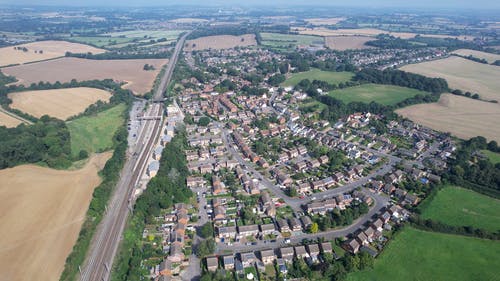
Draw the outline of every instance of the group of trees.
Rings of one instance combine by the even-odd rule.
[[[367,213],[368,213],[369,209],[368,205],[363,202],[358,204],[354,204],[348,207],[344,210],[340,210],[336,209],[330,212],[323,216],[314,216],[313,221],[318,224],[320,230],[325,231],[331,228],[342,226],[350,225],[354,220]]]
[[[497,143],[493,140],[488,143],[484,137],[475,137],[463,142],[460,148],[455,153],[455,159],[450,160],[450,167],[449,172],[443,175],[445,179],[453,183],[493,197],[500,198],[500,163],[494,164],[489,160],[478,156],[477,151],[487,149],[497,153],[499,150]]]
[[[393,69],[380,70],[371,68],[366,68],[356,73],[354,80],[369,83],[393,85],[411,88],[437,94],[443,93],[449,91],[448,85],[445,79],[439,78],[431,78],[421,75]]]
[[[114,280],[139,280],[143,273],[143,269],[142,264],[143,260],[150,258],[154,255],[163,255],[162,250],[158,252],[153,250],[149,251],[145,250],[148,244],[141,243],[142,232],[145,225],[155,222],[155,217],[159,216],[162,209],[171,208],[175,203],[188,202],[192,195],[191,191],[186,185],[186,178],[189,174],[186,164],[187,162],[184,153],[185,148],[187,148],[187,140],[185,130],[180,130],[172,140],[163,150],[160,162],[160,168],[156,176],[149,181],[147,189],[144,192],[138,199],[134,208],[132,220],[125,234],[128,239],[125,239],[114,273]],[[213,251],[214,244],[210,243],[211,239],[208,239],[197,249],[203,253]],[[207,228],[207,235],[209,231]]]
[[[477,49],[480,47],[472,42],[463,41],[456,38],[441,38],[427,37],[418,35],[414,38],[408,39],[403,39],[387,34],[381,34],[377,36],[377,40],[371,41],[366,43],[366,45],[372,46],[385,49],[413,49],[427,47],[442,47],[452,49],[458,49],[462,48],[473,49]]]
[[[21,164],[42,162],[46,164],[50,167],[59,168],[63,168],[68,167],[71,163],[70,135],[67,127],[63,121],[50,117],[45,115],[32,125],[28,125],[22,124],[14,128],[7,128],[0,125],[0,169],[11,167]]]

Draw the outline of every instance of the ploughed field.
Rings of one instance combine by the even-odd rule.
[[[341,100],[346,103],[355,102],[360,102],[369,103],[373,101],[385,105],[393,105],[404,100],[415,96],[419,94],[422,95],[427,95],[428,93],[414,89],[390,85],[368,84],[363,84],[363,85],[336,90],[329,92],[329,95],[333,97]]]
[[[469,237],[423,231],[407,227],[394,238],[375,261],[374,269],[349,274],[347,280],[352,281],[383,281],[387,280],[396,281],[428,280],[453,281],[486,280],[497,280],[500,273],[500,269],[497,265],[500,254],[500,245],[499,241],[486,240]]]
[[[96,54],[105,52],[105,50],[82,44],[66,42],[67,41],[54,41],[42,41],[0,48],[0,66],[4,66],[16,64],[21,64],[51,59],[65,56],[65,52],[80,53],[91,53]]]
[[[483,136],[490,140],[500,141],[500,126],[497,124],[500,119],[500,106],[497,104],[475,100],[469,98],[447,94],[443,94],[437,103],[423,104],[414,105],[396,110],[397,113],[415,122],[439,131],[448,132],[460,138],[467,139],[477,136]]]
[[[82,112],[90,105],[98,101],[108,102],[111,96],[111,93],[100,89],[83,87],[73,88],[57,89],[30,91],[10,93],[8,96],[12,101],[11,107],[29,114],[38,118],[44,115],[48,115],[63,120]]]
[[[184,50],[189,51],[197,50],[216,49],[227,49],[237,47],[252,46],[257,45],[256,39],[254,34],[246,34],[239,36],[228,35],[224,35],[206,36],[191,40],[187,40],[185,44]]]
[[[126,83],[123,87],[131,90],[138,95],[142,95],[150,91],[153,86],[155,79],[163,66],[169,61],[165,59],[141,59],[119,60],[90,60],[70,57],[66,57],[48,61],[16,66],[3,68],[2,71],[4,74],[16,77],[19,81],[17,83],[29,86],[32,83],[37,83],[41,81],[55,83],[56,81],[63,82],[69,82],[73,79],[80,81],[99,79],[97,80],[110,79]],[[145,64],[151,65],[156,69],[148,71],[143,69]]]
[[[352,49],[364,49],[371,47],[364,44],[374,40],[374,38],[365,36],[326,36],[325,39],[325,46],[329,48],[329,49],[342,51]]]
[[[8,169],[0,170],[0,233],[0,280],[6,280],[13,281],[34,279],[39,280],[58,280],[63,270],[66,259],[76,241],[91,199],[94,188],[99,185],[101,180],[98,174],[112,153],[105,153],[92,156],[88,162],[82,169],[70,171],[55,170],[33,165],[23,165]]]
[[[454,186],[447,186],[442,189],[430,203],[424,207],[422,212],[421,217],[425,219],[430,219],[442,222],[449,225],[458,226],[471,226],[492,231],[496,231],[500,230],[500,200],[474,192],[474,191]]]

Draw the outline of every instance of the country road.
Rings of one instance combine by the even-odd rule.
[[[129,211],[132,207],[133,201],[131,200],[133,191],[137,183],[142,176],[152,150],[160,137],[163,119],[146,121],[142,132],[138,137],[137,145],[132,157],[128,158],[121,173],[120,179],[107,206],[107,210],[94,235],[79,279],[86,281],[105,281],[109,280],[113,263],[128,216]],[[171,58],[153,98],[154,101],[161,101],[170,81],[181,50],[189,33],[181,37],[177,43]],[[148,114],[155,116],[163,116],[163,103],[160,102],[149,105]]]

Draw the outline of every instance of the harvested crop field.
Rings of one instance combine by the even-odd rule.
[[[311,18],[305,19],[306,22],[311,24],[314,25],[335,25],[340,22],[346,19],[347,18],[339,17],[335,17],[333,18]]]
[[[418,123],[436,130],[447,132],[464,139],[468,139],[477,136],[483,136],[490,140],[500,141],[500,126],[498,126],[498,120],[500,120],[500,105],[491,103],[484,102],[450,94],[443,94],[437,103],[427,104],[420,104],[398,109],[397,113]]]
[[[73,79],[80,81],[98,79],[100,80],[109,78],[118,81],[128,83],[123,87],[133,91],[135,94],[140,95],[147,93],[153,86],[156,77],[164,64],[169,61],[166,59],[142,59],[120,60],[91,60],[68,57],[58,59],[30,64],[3,68],[2,73],[9,75],[14,76],[19,80],[18,84],[30,85],[32,83],[37,83],[41,81],[53,83],[57,81],[64,82],[69,82]],[[155,70],[146,72],[143,68],[146,63],[154,66]]]
[[[378,29],[370,28],[348,29],[339,29],[333,30],[335,29],[319,28],[300,28],[302,27],[295,28],[294,26],[293,30],[297,31],[301,34],[309,35],[324,36],[369,36],[373,37],[380,34],[388,34],[405,39],[414,38],[416,35],[415,33],[411,33],[391,32]]]
[[[248,46],[252,46],[257,44],[254,34],[246,34],[241,36],[225,35],[221,35],[201,37],[196,39],[190,40],[187,41],[184,49],[187,51],[199,50],[212,49],[227,49],[236,47],[241,46],[239,47]]]
[[[469,91],[473,93],[478,93],[482,99],[492,100],[496,100],[500,101],[500,92],[497,90],[500,89],[500,67],[496,66],[479,63],[458,57],[454,56],[447,58],[423,63],[407,65],[401,68],[402,70],[424,75],[430,77],[438,77],[446,79],[452,89],[459,89],[463,91]]]
[[[0,126],[4,126],[8,128],[16,127],[18,125],[24,122],[20,121],[22,120],[17,119],[6,113],[1,110],[0,111]]]
[[[492,63],[496,61],[496,60],[500,60],[500,55],[495,54],[491,53],[483,52],[474,50],[466,49],[460,49],[453,52],[451,53],[457,54],[463,56],[467,56],[472,55],[472,56],[477,58],[484,59],[489,63]]]
[[[9,96],[12,100],[11,108],[17,109],[36,117],[47,115],[63,120],[82,112],[90,105],[100,100],[105,102],[109,101],[111,94],[107,91],[94,88],[79,87],[79,88],[56,89],[19,92],[9,94]]]
[[[364,44],[368,42],[375,40],[371,37],[361,36],[329,36],[325,38],[325,46],[333,50],[339,50],[341,51],[351,49],[364,49],[371,47]]]
[[[94,188],[99,185],[101,180],[98,174],[112,153],[105,153],[93,156],[82,169],[73,171],[62,171],[31,165],[24,165],[0,171],[0,232],[0,264],[1,280],[15,281],[20,280],[31,280],[35,275],[37,280],[58,280],[65,264],[66,259],[76,241],[91,199]]]
[[[105,50],[82,44],[66,42],[67,41],[41,41],[14,46],[0,48],[0,66],[4,66],[46,60],[65,56],[65,52],[82,53],[86,53],[90,52],[96,54],[105,52]],[[16,50],[15,47],[22,48]]]

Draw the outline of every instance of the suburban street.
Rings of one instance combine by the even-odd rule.
[[[138,137],[134,153],[127,160],[121,173],[120,179],[108,205],[107,210],[93,237],[85,263],[82,268],[80,280],[87,280],[104,281],[109,280],[111,270],[113,263],[129,213],[133,205],[132,194],[136,184],[142,176],[150,155],[161,133],[163,121],[161,117],[160,119],[145,121],[141,133]],[[156,91],[153,100],[158,101],[162,100],[163,94],[169,84],[178,57],[183,46],[186,38],[189,32],[179,39],[164,74]],[[156,103],[151,105],[149,110],[153,116],[163,116],[163,103]]]

